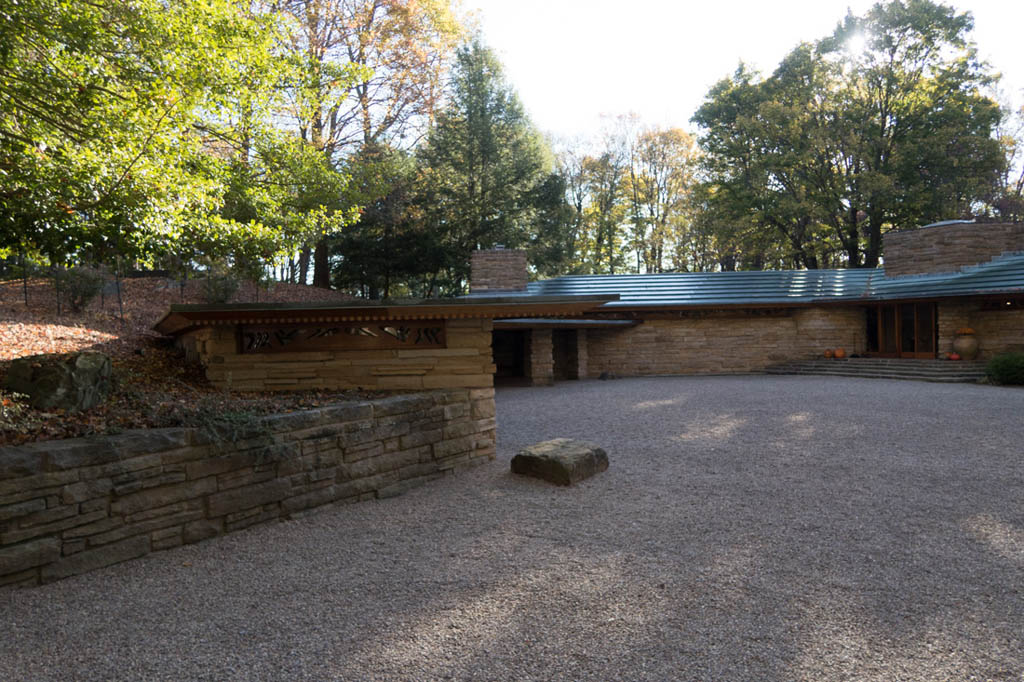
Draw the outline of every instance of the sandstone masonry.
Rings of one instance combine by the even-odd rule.
[[[189,361],[201,363],[205,368],[207,376],[214,385],[228,390],[253,391],[340,390],[356,389],[373,390],[417,390],[441,388],[489,388],[493,386],[494,367],[491,355],[491,335],[492,323],[490,319],[454,319],[446,321],[447,348],[364,350],[239,354],[236,333],[231,325],[208,327],[183,334],[177,343],[185,349]]]
[[[849,353],[862,353],[866,347],[864,312],[861,308],[789,308],[751,313],[723,311],[672,317],[667,313],[659,319],[650,316],[640,325],[626,329],[605,330],[591,329],[586,332],[586,372],[589,377],[596,378],[604,372],[620,376],[636,376],[666,374],[703,374],[756,372],[774,364],[818,356],[827,348],[843,347]]]
[[[144,555],[265,522],[299,515],[317,506],[392,496],[435,478],[491,460],[495,455],[495,416],[493,388],[438,390],[261,418],[242,428],[216,433],[187,428],[130,431],[119,435],[44,442],[0,449],[0,586],[29,585],[52,581]]]
[[[1004,253],[1024,251],[1024,223],[990,224],[980,223],[935,226],[905,231],[887,233],[884,237],[885,273],[887,277],[920,274],[954,272],[963,267],[983,263]]]
[[[471,256],[471,293],[491,292],[496,294],[512,291],[525,291],[527,287],[527,259],[525,250],[494,249],[473,252]]]

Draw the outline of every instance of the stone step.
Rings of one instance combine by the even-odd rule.
[[[913,380],[952,383],[973,383],[984,377],[984,363],[937,360],[923,360],[872,358],[829,359],[819,358],[802,362],[779,365],[767,368],[764,373],[776,375],[789,374]]]
[[[894,379],[951,382],[975,382],[981,379],[984,375],[919,375],[904,373],[851,372],[833,371],[835,372],[804,370],[793,370],[785,371],[771,370],[765,374],[780,375],[800,375],[833,376]]]
[[[972,375],[985,373],[983,369],[969,368],[957,368],[938,370],[926,368],[900,368],[878,367],[853,367],[818,365],[792,364],[776,366],[769,369],[790,370],[798,369],[812,371],[849,372],[870,372],[893,373],[903,373],[929,375],[958,375],[967,374]]]
[[[897,373],[865,372],[825,371],[801,370],[797,369],[793,370],[781,371],[777,369],[766,370],[765,374],[780,375],[804,375],[827,376],[838,376],[858,378],[875,378],[930,381],[943,382],[976,382],[984,375],[940,375]]]

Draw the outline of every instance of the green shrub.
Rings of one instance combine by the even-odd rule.
[[[240,280],[230,272],[226,271],[214,271],[208,273],[202,284],[202,296],[207,303],[216,304],[221,304],[226,303],[233,297],[240,287]]]
[[[1007,385],[1024,385],[1024,353],[1007,353],[991,358],[986,367],[986,375],[996,383]]]
[[[95,297],[101,293],[105,283],[105,278],[101,272],[90,267],[78,266],[57,275],[60,279],[61,299],[73,312],[81,312]]]

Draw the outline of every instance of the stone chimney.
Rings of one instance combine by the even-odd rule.
[[[494,249],[474,251],[471,256],[470,294],[485,294],[498,295],[511,292],[521,292],[527,290],[527,260],[525,251],[507,249],[498,244]]]
[[[978,223],[952,222],[945,224],[941,223],[911,230],[890,232],[883,236],[885,274],[888,278],[909,275],[956,272],[963,267],[984,263],[1004,253],[1024,251],[1024,223]]]

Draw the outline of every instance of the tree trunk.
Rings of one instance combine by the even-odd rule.
[[[313,286],[327,289],[331,289],[330,280],[329,253],[327,239],[321,239],[316,243],[313,258],[314,263]]]
[[[26,308],[29,304],[27,282],[28,280],[27,260],[25,253],[24,245],[20,243],[20,254],[22,273],[22,280],[24,301]]]
[[[867,247],[864,253],[864,267],[869,268],[874,268],[878,266],[879,261],[881,254],[881,238],[882,216],[874,212],[870,212],[867,219],[868,223],[868,236]]]
[[[308,283],[308,275],[311,253],[311,248],[307,245],[302,248],[299,257],[299,272],[298,283],[304,285]]]

